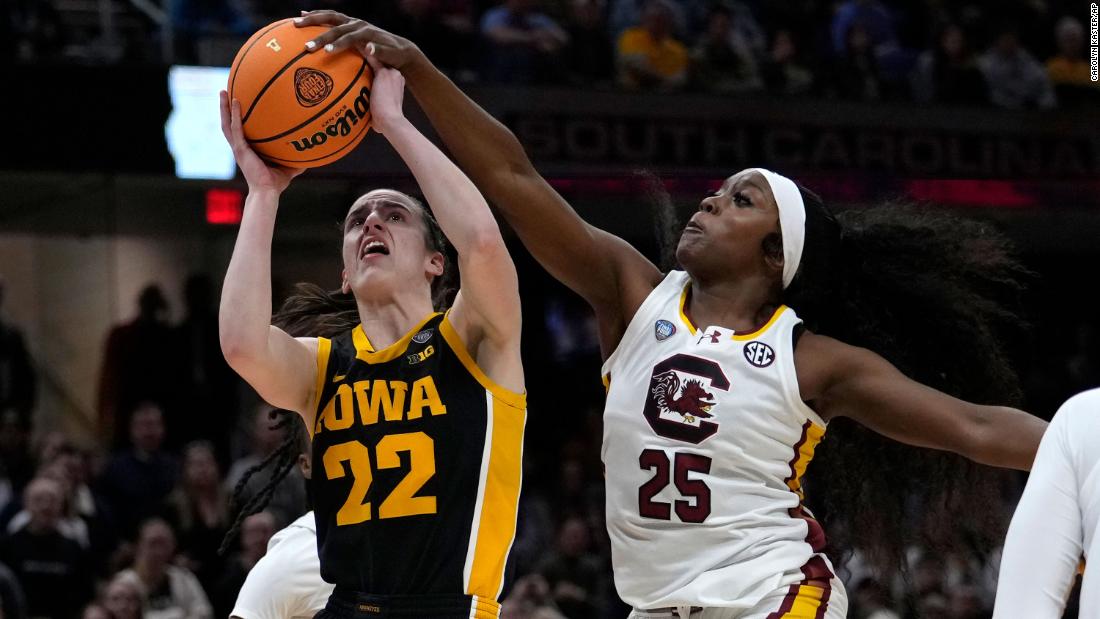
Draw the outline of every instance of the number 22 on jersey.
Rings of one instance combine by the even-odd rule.
[[[374,448],[377,469],[390,469],[401,467],[400,452],[408,452],[410,469],[378,507],[377,518],[384,519],[437,513],[437,502],[435,496],[415,496],[419,491],[436,473],[434,442],[426,433],[419,432],[385,435]],[[372,502],[365,500],[373,481],[370,449],[358,440],[331,445],[322,456],[326,477],[331,480],[343,477],[348,473],[343,463],[347,462],[354,481],[347,499],[336,515],[336,524],[340,526],[357,524],[372,519]]]

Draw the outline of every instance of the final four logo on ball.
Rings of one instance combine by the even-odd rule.
[[[676,332],[676,328],[674,324],[666,320],[661,319],[655,322],[655,336],[658,341],[662,341],[672,336]]]
[[[294,77],[295,94],[300,105],[307,107],[312,107],[324,101],[333,90],[333,80],[329,75],[319,70],[307,67],[303,67],[296,70]]]

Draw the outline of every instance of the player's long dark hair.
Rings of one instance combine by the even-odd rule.
[[[806,241],[800,269],[782,301],[796,310],[811,331],[877,352],[913,379],[957,397],[980,404],[1013,405],[1021,400],[1017,378],[1002,343],[1018,339],[1024,325],[1017,312],[1028,272],[1014,257],[1008,239],[986,224],[911,205],[888,205],[845,211],[834,217],[814,193],[801,189],[807,210]],[[844,418],[833,421],[810,467],[805,484],[807,500],[829,536],[828,554],[841,566],[855,549],[868,554],[874,568],[893,571],[904,568],[904,550],[911,544],[947,544],[960,538],[981,551],[1003,537],[1003,524],[997,512],[1000,472],[948,453],[899,444]],[[762,251],[783,255],[779,234],[764,239]],[[924,521],[914,521],[914,513],[923,515]],[[931,521],[941,527],[924,528]]]

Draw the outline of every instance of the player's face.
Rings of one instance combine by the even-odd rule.
[[[431,278],[442,274],[443,259],[441,254],[430,249],[425,241],[426,224],[420,206],[400,192],[389,190],[375,190],[360,198],[351,208],[344,222],[343,236],[344,292],[355,292],[357,298],[379,295],[399,287],[422,286],[429,295]]]
[[[703,198],[697,211],[685,227],[677,248],[677,259],[684,268],[695,277],[734,278],[755,272],[765,272],[780,278],[783,265],[767,258],[763,249],[764,239],[769,235],[779,233],[778,209],[769,186],[759,172],[743,171],[728,178],[716,194]]]

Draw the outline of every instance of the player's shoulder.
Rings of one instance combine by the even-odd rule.
[[[1100,427],[1100,388],[1078,393],[1066,401],[1059,409],[1050,424],[1066,427],[1075,431],[1080,429]]]

